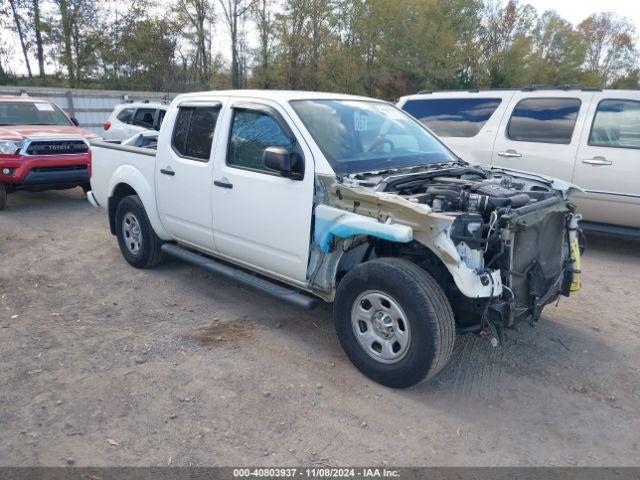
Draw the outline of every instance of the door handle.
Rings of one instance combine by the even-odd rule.
[[[165,168],[160,169],[160,172],[163,174],[170,176],[175,176],[175,171],[172,170],[170,166],[168,166]]]
[[[233,184],[224,181],[214,180],[214,185],[222,188],[231,189],[233,188]]]
[[[597,156],[590,159],[588,159],[582,160],[582,163],[594,166],[601,166],[612,165],[613,162],[608,160],[605,157]]]
[[[506,150],[508,151],[498,152],[497,154],[498,156],[506,158],[521,158],[522,154],[514,150]]]

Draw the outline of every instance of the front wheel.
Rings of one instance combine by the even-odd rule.
[[[455,324],[452,309],[443,291],[434,279],[424,270],[408,260],[399,258],[381,258],[361,264],[347,273],[338,286],[334,306],[334,319],[339,340],[348,357],[360,371],[373,380],[389,387],[400,388],[408,387],[436,374],[447,362],[452,352],[455,339]]]
[[[164,255],[160,248],[162,243],[153,230],[140,198],[136,195],[124,197],[117,205],[115,221],[116,234],[121,252],[125,259],[133,266],[137,268],[150,268],[160,263],[163,259]]]

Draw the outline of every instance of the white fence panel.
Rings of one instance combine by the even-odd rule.
[[[103,134],[103,125],[115,106],[128,100],[136,101],[165,102],[171,101],[177,94],[169,92],[152,92],[101,90],[71,89],[39,87],[0,86],[0,95],[26,95],[46,99],[53,102],[72,116],[76,117],[82,127],[99,135]]]

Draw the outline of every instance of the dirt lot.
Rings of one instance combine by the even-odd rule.
[[[149,272],[127,266],[107,228],[105,212],[89,207],[80,191],[13,194],[0,222],[0,465],[64,465],[71,456],[77,465],[441,465],[640,465],[640,251],[638,242],[593,237],[584,262],[584,290],[579,294],[547,309],[541,323],[510,334],[508,345],[497,349],[475,336],[460,337],[450,365],[431,381],[405,391],[386,389],[364,378],[346,359],[334,334],[328,306],[307,313],[175,260]]]

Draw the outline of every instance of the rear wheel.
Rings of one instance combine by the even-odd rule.
[[[164,255],[160,248],[163,242],[155,233],[150,223],[141,201],[137,195],[133,195],[124,198],[118,203],[115,220],[116,234],[121,252],[127,261],[136,268],[149,268],[158,264],[164,259]]]
[[[6,184],[0,182],[0,210],[2,210],[6,207],[7,201],[7,188]]]
[[[428,273],[408,260],[396,258],[383,258],[364,263],[351,270],[339,284],[334,304],[334,318],[339,339],[348,357],[360,371],[373,380],[387,386],[398,388],[408,387],[436,374],[447,362],[452,352],[455,338],[455,323],[451,307],[443,291]]]

